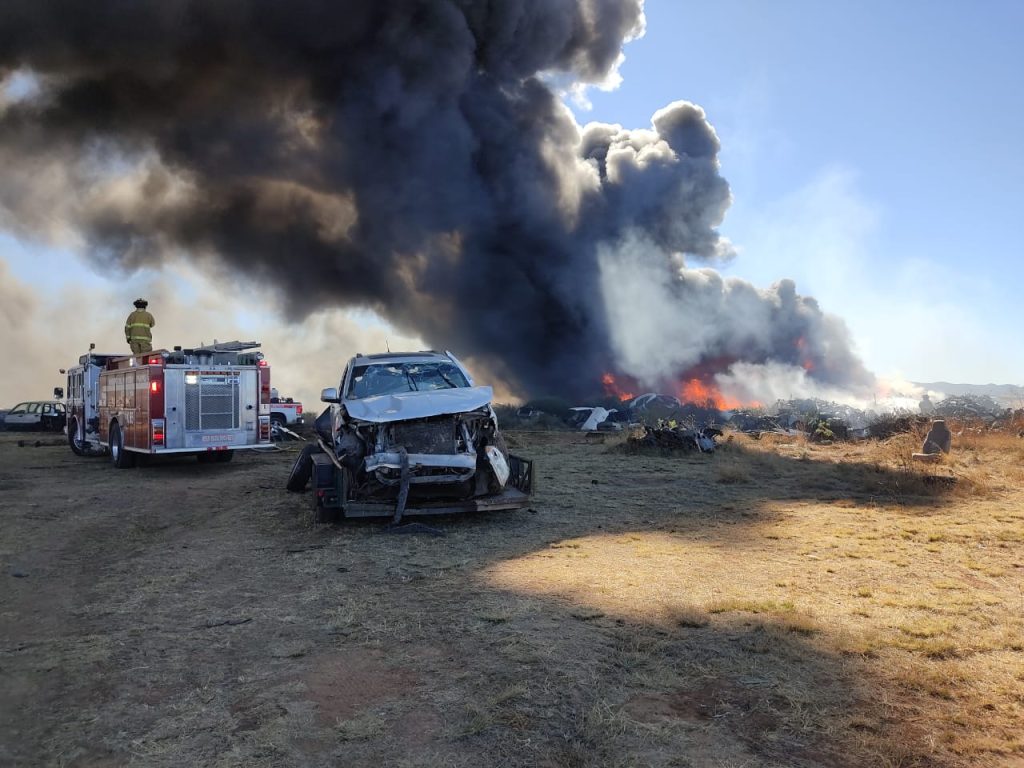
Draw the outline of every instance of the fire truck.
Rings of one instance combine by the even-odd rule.
[[[187,349],[160,350],[132,355],[95,353],[91,345],[89,352],[79,358],[79,365],[67,370],[67,432],[70,449],[77,455],[109,453],[116,468],[133,467],[138,457],[171,454],[195,454],[200,462],[230,462],[236,450],[270,446],[270,368],[255,342],[235,341]]]

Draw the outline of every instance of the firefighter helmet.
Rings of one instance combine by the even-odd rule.
[[[142,298],[137,298],[134,302],[134,306],[138,308],[142,309],[148,306],[148,301]]]

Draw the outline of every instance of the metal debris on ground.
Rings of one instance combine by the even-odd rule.
[[[677,426],[663,426],[659,427],[641,426],[631,432],[627,440],[628,445],[635,448],[656,448],[664,450],[696,451],[706,453],[712,453],[716,446],[714,438],[723,434],[720,430],[713,428],[702,428],[696,429]]]
[[[946,398],[935,405],[933,413],[934,417],[961,421],[977,421],[989,423],[1012,416],[1012,410],[1000,405],[997,401],[987,395],[954,395]]]

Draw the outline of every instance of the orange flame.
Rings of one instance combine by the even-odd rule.
[[[808,345],[806,340],[802,335],[796,339],[795,345],[802,358],[801,365],[806,372],[812,372],[815,368],[815,364],[808,355],[807,351]]]
[[[624,402],[634,399],[636,395],[620,386],[615,377],[610,373],[605,373],[602,377],[602,382],[606,395],[615,397]]]
[[[679,384],[677,395],[681,402],[694,404],[708,408],[714,408],[718,410],[733,410],[741,408],[760,408],[762,404],[756,401],[745,403],[738,399],[725,396],[714,384],[702,381],[698,378],[694,378]]]

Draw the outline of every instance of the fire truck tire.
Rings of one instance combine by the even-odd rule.
[[[313,462],[312,458],[312,454],[318,451],[319,447],[315,445],[307,445],[302,449],[293,466],[286,483],[287,490],[294,492],[299,492],[304,491],[312,475]]]
[[[86,451],[84,443],[79,434],[79,426],[77,418],[73,418],[68,422],[67,433],[69,446],[73,453],[79,456],[85,455]]]
[[[287,421],[286,417],[280,413],[272,413],[270,416],[270,421],[272,425],[276,425],[279,427],[283,427],[286,425]]]
[[[117,468],[122,469],[133,467],[135,463],[135,455],[125,450],[124,443],[123,434],[117,422],[112,423],[110,431],[110,448],[113,465]]]
[[[214,461],[218,463],[227,463],[233,460],[234,455],[234,451],[221,451],[214,454]]]

